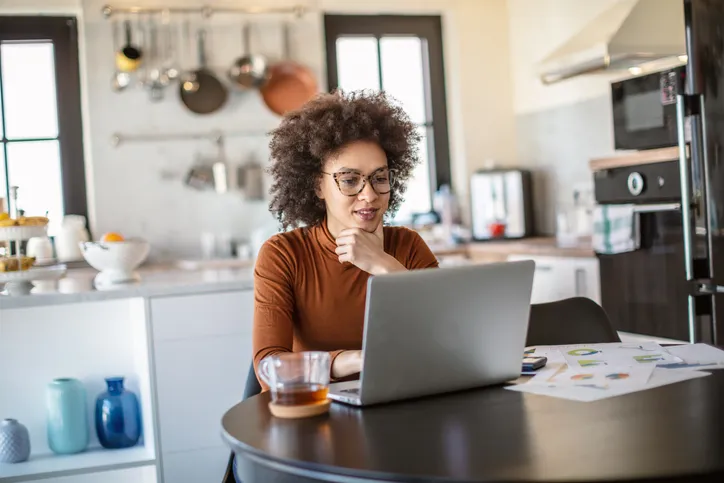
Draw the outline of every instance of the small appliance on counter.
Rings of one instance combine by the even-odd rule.
[[[531,187],[531,171],[516,169],[494,169],[477,171],[471,177],[470,189],[472,238],[477,241],[495,239],[516,239],[528,237],[533,234],[533,217]]]

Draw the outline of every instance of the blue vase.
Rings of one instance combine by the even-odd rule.
[[[85,450],[89,442],[89,417],[87,409],[86,391],[83,385],[79,380],[71,378],[58,378],[48,384],[46,391],[47,423],[47,430],[48,444],[51,450],[58,454],[74,454]]]
[[[124,377],[105,378],[107,386],[107,391],[99,395],[96,400],[95,421],[97,435],[101,445],[106,448],[117,449],[135,446],[138,442],[141,435],[141,424],[140,409],[137,397],[133,392],[125,390],[123,384]]]
[[[30,453],[30,441],[28,431],[26,427],[13,418],[0,421],[0,463],[18,463],[28,460]]]

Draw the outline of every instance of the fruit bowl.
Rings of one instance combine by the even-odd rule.
[[[95,278],[96,285],[102,285],[133,282],[140,280],[140,275],[134,270],[145,261],[150,251],[150,246],[148,242],[138,239],[128,239],[123,241],[102,242],[81,242],[80,246],[84,259],[94,268],[100,272]]]

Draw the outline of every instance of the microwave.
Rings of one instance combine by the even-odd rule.
[[[676,96],[678,91],[683,91],[685,76],[685,66],[680,66],[611,83],[611,97],[615,150],[642,150],[678,146],[676,108]]]

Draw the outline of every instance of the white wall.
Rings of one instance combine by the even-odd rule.
[[[547,86],[540,82],[538,64],[542,60],[570,37],[578,32],[597,16],[618,2],[618,0],[508,0],[509,16],[510,52],[514,86],[514,108],[516,113],[521,113],[545,109],[562,105],[575,103],[598,96],[607,94],[610,81],[622,74],[608,73],[584,76]]]
[[[610,72],[573,78],[553,85],[541,84],[539,63],[570,37],[582,29],[598,15],[615,4],[618,0],[508,0],[511,66],[514,86],[513,99],[516,122],[517,163],[534,171],[535,226],[540,233],[555,233],[555,211],[569,207],[573,202],[573,189],[584,191],[591,197],[592,177],[587,165],[590,158],[614,154],[612,123],[610,105],[610,81],[622,77],[621,73]]]
[[[0,12],[68,11],[75,14],[82,7],[83,28],[81,50],[84,82],[86,145],[92,224],[96,236],[111,229],[132,236],[144,236],[152,242],[154,256],[191,255],[198,250],[200,233],[207,230],[245,238],[253,228],[273,221],[267,210],[267,202],[245,202],[233,195],[221,196],[190,191],[179,179],[191,165],[195,154],[214,155],[214,146],[206,141],[182,141],[129,144],[113,147],[109,142],[114,132],[151,134],[156,133],[205,132],[215,129],[269,131],[279,120],[267,110],[255,93],[233,93],[229,104],[220,112],[207,117],[194,116],[183,108],[174,91],[169,91],[163,102],[152,104],[145,93],[136,89],[118,94],[110,91],[110,80],[113,70],[113,49],[110,23],[101,17],[101,8],[108,0],[18,0],[0,3]],[[453,177],[456,191],[466,200],[468,175],[490,157],[505,163],[515,159],[515,131],[508,47],[507,4],[502,0],[404,0],[390,1],[300,0],[296,2],[313,7],[313,11],[296,24],[293,33],[294,56],[315,71],[324,89],[326,75],[322,13],[379,13],[442,14],[443,34]],[[230,64],[240,51],[240,17],[219,15],[211,20],[211,63],[221,69]],[[227,155],[231,163],[242,163],[252,156],[263,162],[268,158],[267,139],[262,136],[230,137],[227,141]],[[255,45],[265,54],[278,56],[281,52],[277,18],[253,17],[259,20]],[[200,5],[200,0],[124,0],[110,3],[118,5]],[[255,0],[254,5],[288,5],[293,2],[278,0]],[[216,1],[214,5],[240,3],[229,1]]]

